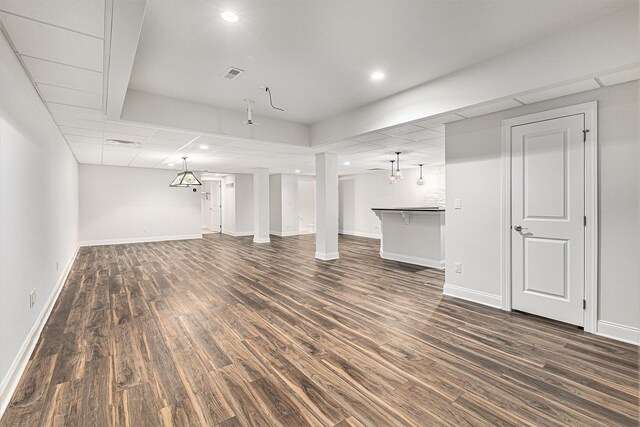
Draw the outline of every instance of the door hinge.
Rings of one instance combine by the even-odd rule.
[[[586,308],[586,301],[587,300],[583,299],[583,310],[587,309]]]
[[[582,131],[583,133],[583,142],[586,142],[587,137],[587,133],[590,131],[587,129],[586,129]]]

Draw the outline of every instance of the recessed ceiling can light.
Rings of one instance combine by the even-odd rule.
[[[168,166],[171,167],[172,167],[176,165],[173,163],[168,163]]]
[[[299,173],[302,171],[298,169],[297,170],[296,168],[295,173]]]
[[[349,166],[351,163],[349,161],[345,161],[344,164],[345,166]]]
[[[371,79],[377,81],[381,80],[385,78],[385,74],[381,71],[376,71],[371,74]]]
[[[200,145],[199,148],[203,150],[207,150],[209,148],[208,145]]]
[[[220,16],[225,22],[234,23],[238,22],[239,21],[239,17],[238,16],[235,12],[228,10],[223,12],[222,12]]]

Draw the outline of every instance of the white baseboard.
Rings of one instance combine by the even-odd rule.
[[[37,319],[22,345],[7,373],[0,384],[0,418],[2,417],[10,402],[11,397],[15,391],[38,341],[45,325],[51,313],[61,291],[67,279],[72,266],[77,256],[80,246],[78,244],[70,260],[64,269]]]
[[[275,235],[280,237],[284,237],[295,236],[299,234],[301,234],[296,231],[270,231],[270,234]]]
[[[496,295],[474,290],[449,284],[445,284],[443,288],[443,294],[446,295],[478,303],[484,305],[500,309],[502,308],[501,301],[502,299],[500,295]]]
[[[410,264],[418,265],[438,269],[444,269],[445,265],[445,260],[434,260],[422,258],[401,254],[392,253],[380,251],[380,256],[384,259],[402,262]]]
[[[111,239],[103,240],[83,241],[79,243],[80,247],[109,245],[122,244],[141,243],[154,242],[167,241],[180,240],[201,239],[203,234],[199,234],[186,235],[164,236],[145,237],[137,238]]]
[[[236,232],[234,231],[226,230],[222,230],[222,233],[225,234],[229,235],[233,237],[241,237],[252,236],[254,235],[253,231]]]
[[[617,340],[636,345],[640,345],[640,329],[605,321],[599,319],[597,327],[597,335],[599,335]]]
[[[379,233],[368,233],[356,231],[343,230],[339,230],[339,234],[356,236],[359,237],[371,238],[380,240],[381,238],[381,234]]]
[[[338,252],[328,253],[316,252],[315,254],[315,258],[317,259],[326,261],[338,259],[339,258],[339,254]]]
[[[270,243],[270,239],[269,237],[263,238],[255,238],[254,236],[253,242],[256,243]]]
[[[311,231],[299,232],[298,235],[307,235],[316,234],[316,231],[314,230]]]

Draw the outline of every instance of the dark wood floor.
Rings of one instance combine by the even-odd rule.
[[[251,239],[212,234],[201,240],[96,247],[82,249],[20,384],[0,425],[154,426],[159,425],[283,426],[498,425],[638,425],[638,348],[588,334],[572,327],[520,314],[512,314],[441,296],[443,272],[380,260],[377,241],[351,237],[340,238],[341,259],[330,262],[314,261],[314,236],[274,238],[271,244],[252,244]]]

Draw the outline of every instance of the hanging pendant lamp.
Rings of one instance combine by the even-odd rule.
[[[402,174],[400,170],[400,163],[399,154],[400,156],[401,152],[396,152],[397,159],[396,162],[396,167],[395,176],[396,180],[400,180],[403,178]]]
[[[391,174],[389,177],[389,184],[395,184],[396,182],[396,178],[394,172],[394,166],[395,160],[391,160]]]
[[[170,187],[183,187],[198,186],[202,185],[201,183],[192,172],[188,170],[187,165],[187,157],[183,157],[183,168],[182,172],[177,175],[177,176],[170,185]]]
[[[417,185],[421,186],[425,184],[425,180],[423,178],[423,164],[421,164],[419,165],[420,169],[420,176],[417,182]]]

